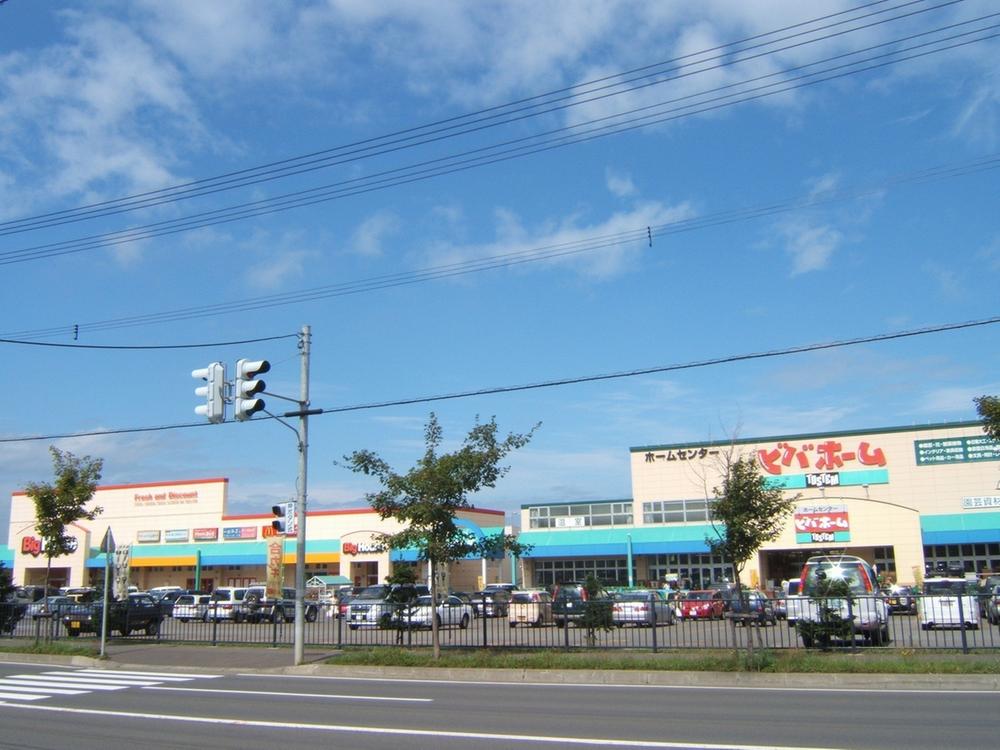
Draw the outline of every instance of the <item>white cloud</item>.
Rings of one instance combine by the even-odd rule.
[[[977,416],[973,399],[982,395],[995,393],[1000,391],[1000,383],[986,384],[981,385],[940,387],[927,392],[915,402],[917,411],[942,415],[942,418],[969,419],[976,419]]]
[[[812,226],[804,220],[794,220],[784,223],[779,229],[784,241],[785,251],[792,261],[791,276],[795,276],[813,271],[825,269],[834,253],[842,243],[843,238],[840,232],[828,226]]]
[[[963,288],[959,274],[954,268],[942,266],[941,264],[931,261],[927,261],[922,264],[922,269],[935,283],[943,295],[953,298],[961,298],[963,295]]]
[[[616,173],[609,169],[606,172],[606,184],[609,191],[616,196],[620,198],[628,197],[635,194],[637,190],[630,176]]]
[[[372,257],[381,256],[383,252],[383,244],[386,239],[397,233],[400,227],[400,221],[396,215],[387,211],[381,211],[364,220],[355,231],[350,242],[350,250],[360,255]]]
[[[540,261],[516,266],[523,272],[536,267],[565,266],[590,279],[599,280],[615,276],[632,269],[635,261],[647,250],[646,228],[682,221],[693,217],[695,212],[687,202],[671,206],[652,201],[642,203],[630,210],[616,213],[601,222],[585,224],[575,215],[548,221],[535,230],[525,228],[516,214],[507,210],[497,210],[496,240],[492,243],[476,245],[440,244],[433,249],[428,265],[435,265],[466,262],[471,260],[498,256],[541,257]],[[594,247],[593,237],[628,237],[620,244]]]

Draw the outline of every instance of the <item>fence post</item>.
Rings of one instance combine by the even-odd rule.
[[[483,647],[484,649],[488,647],[487,618],[486,611],[486,598],[484,593],[481,600],[481,605],[480,609],[483,623]],[[494,606],[496,606],[495,602]]]
[[[964,654],[968,654],[969,652],[966,623],[965,623],[963,603],[965,591],[963,590],[958,593],[958,604],[960,624],[962,649]]]
[[[651,628],[652,626],[652,641],[653,653],[658,653],[657,634],[658,622],[656,610],[656,594],[651,593],[649,596],[650,598],[650,615],[652,619]]]

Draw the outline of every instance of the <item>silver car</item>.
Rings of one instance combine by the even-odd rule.
[[[618,627],[630,624],[637,626],[671,625],[675,623],[674,605],[654,590],[636,590],[615,594],[612,610],[613,622]]]

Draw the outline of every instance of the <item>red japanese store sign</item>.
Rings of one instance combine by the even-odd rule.
[[[786,468],[794,470],[807,470],[812,469],[819,472],[836,472],[857,466],[872,467],[884,467],[887,462],[883,450],[866,441],[860,441],[857,445],[844,443],[838,440],[829,439],[822,441],[794,444],[790,442],[778,442],[774,448],[761,448],[757,450],[758,461],[765,472],[772,475],[781,475]]]

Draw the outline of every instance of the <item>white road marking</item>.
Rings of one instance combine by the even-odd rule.
[[[670,742],[666,741],[568,737],[544,735],[527,735],[381,727],[233,719],[229,718],[203,717],[62,707],[30,704],[9,704],[0,702],[0,706],[15,706],[25,711],[42,711],[80,715],[86,715],[161,721],[274,729],[309,730],[333,733],[434,737],[449,739],[516,742],[611,747],[632,747],[655,748],[667,750],[700,750],[707,747],[717,750],[835,750],[834,748],[793,746],[729,744],[696,742]]]
[[[385,701],[431,703],[435,699],[427,698],[419,698],[353,695],[345,694],[301,693],[274,691],[244,690],[212,689],[177,687],[169,687],[151,686],[143,689],[147,690],[207,693],[239,695],[296,697],[301,698],[324,698],[365,701]]]
[[[158,673],[130,672],[120,673],[108,670],[77,670],[75,671],[53,671],[30,674],[17,674],[4,677],[0,675],[0,687],[3,691],[0,700],[14,700],[31,701],[56,696],[70,696],[103,691],[118,691],[130,688],[145,688],[170,683],[184,682],[203,677],[211,679],[222,675],[181,676],[174,674],[158,677]]]
[[[272,675],[252,673],[237,673],[239,677],[266,679],[323,680],[386,683],[401,683],[422,684],[528,688],[533,687],[581,688],[602,690],[615,689],[672,690],[792,692],[797,693],[808,692],[823,693],[926,694],[938,697],[942,696],[940,684],[908,688],[865,688],[843,687],[773,686],[732,685],[728,686],[696,685],[665,685],[649,684],[538,682],[464,680],[409,678],[391,678],[313,675]],[[947,695],[996,695],[1000,689],[984,687],[979,689],[947,689]]]
[[[169,672],[156,672],[100,669],[85,669],[77,670],[73,673],[112,676],[155,678],[168,681],[182,681],[196,679],[217,679],[223,675],[209,674],[179,673]]]

